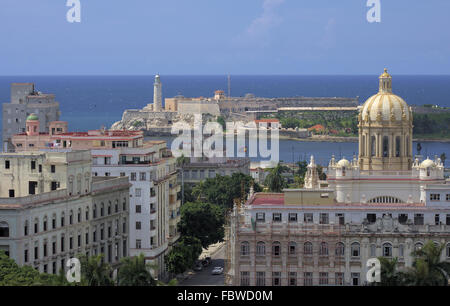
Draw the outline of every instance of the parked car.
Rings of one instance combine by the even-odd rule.
[[[212,275],[219,275],[223,273],[223,268],[221,267],[214,267],[214,269],[212,271]]]

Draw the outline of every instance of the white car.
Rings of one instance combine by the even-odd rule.
[[[221,267],[214,267],[214,269],[212,271],[212,275],[219,275],[223,273],[223,268]]]

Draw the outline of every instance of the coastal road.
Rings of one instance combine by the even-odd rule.
[[[225,248],[223,244],[211,257],[212,261],[211,265],[205,268],[201,271],[193,271],[191,275],[186,279],[179,282],[178,286],[223,286],[225,278],[223,273],[220,275],[212,275],[211,273],[214,267],[219,266],[223,268],[224,266]]]

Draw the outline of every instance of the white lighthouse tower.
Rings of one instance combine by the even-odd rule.
[[[158,73],[155,77],[154,88],[153,106],[153,110],[156,112],[157,112],[161,111],[162,107],[162,85],[161,83],[159,74]]]

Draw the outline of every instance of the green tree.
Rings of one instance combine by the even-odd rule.
[[[211,244],[223,241],[224,235],[224,227],[223,227],[225,219],[223,210],[219,205],[199,202],[191,202],[181,206],[181,219],[179,225],[178,223],[179,230],[182,236],[189,236],[197,238],[200,240],[202,247],[206,248]]]
[[[287,187],[287,183],[282,175],[282,173],[286,171],[286,167],[282,166],[279,162],[276,167],[272,169],[271,170],[269,174],[266,178],[265,180],[265,184],[269,189],[272,192],[282,192],[282,189]]]
[[[407,283],[411,285],[420,286],[439,286],[448,285],[448,281],[450,272],[450,263],[441,261],[441,255],[445,247],[445,244],[436,245],[433,241],[428,241],[423,247],[413,252],[414,260],[411,268],[407,272]]]
[[[131,257],[126,257],[121,259],[121,264],[119,268],[118,277],[118,285],[123,286],[152,286],[157,285],[151,274],[149,270],[152,266],[150,264],[146,264],[144,254],[141,253],[139,256]]]
[[[301,161],[297,162],[298,169],[297,171],[297,175],[301,176],[299,177],[304,177],[307,171],[307,167],[308,163],[305,161]]]
[[[176,243],[168,254],[165,258],[166,265],[169,272],[174,274],[178,274],[182,273],[193,266],[198,258],[202,251],[202,246],[200,240],[194,237],[185,236]]]
[[[374,283],[374,285],[381,286],[397,286],[404,285],[404,273],[398,271],[398,258],[388,259],[384,257],[378,257],[381,264],[381,282],[377,283]]]
[[[444,166],[445,168],[445,164],[446,156],[445,152],[440,155],[440,160],[441,158],[442,163]]]
[[[27,265],[23,266],[19,266],[14,260],[10,258],[2,251],[0,251],[0,286],[53,286],[68,285],[67,281],[63,278],[61,278],[57,275],[48,274],[44,273],[40,273],[32,267]]]
[[[81,267],[81,281],[82,285],[91,286],[110,286],[114,284],[114,283],[111,277],[112,273],[112,269],[110,265],[104,262],[103,261],[103,254],[100,254],[96,256],[89,256],[83,255],[79,256]]]
[[[225,132],[226,127],[226,123],[224,117],[222,116],[218,116],[217,121],[222,127]]]

